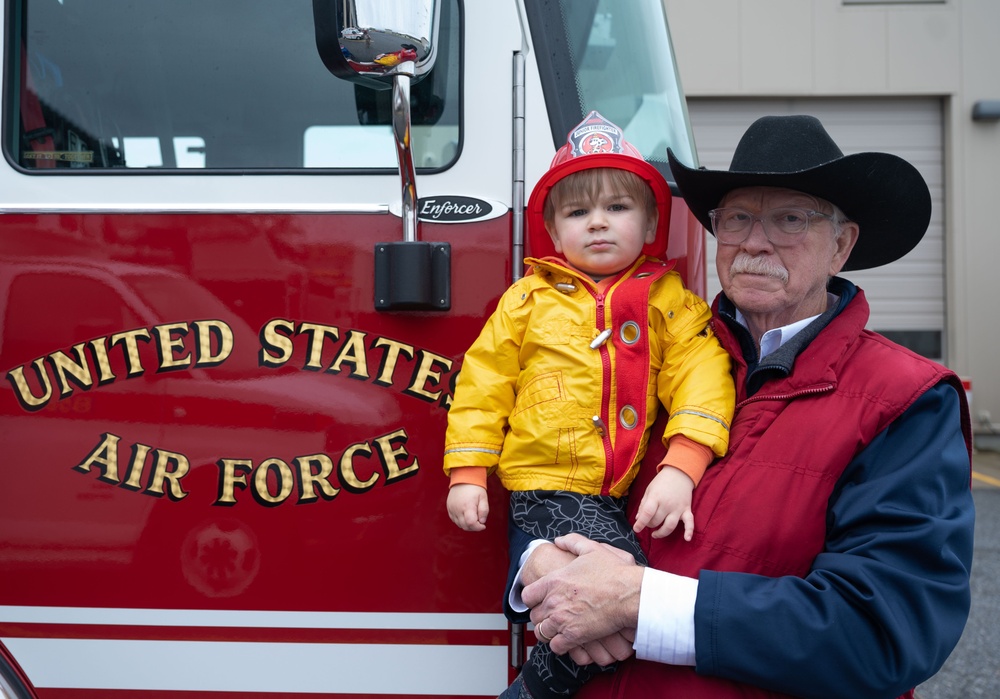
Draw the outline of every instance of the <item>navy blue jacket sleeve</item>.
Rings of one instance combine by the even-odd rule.
[[[531,542],[536,538],[526,533],[508,520],[509,553],[510,561],[507,582],[504,589],[503,606],[504,612],[511,623],[528,623],[530,619],[529,612],[520,613],[513,610],[509,604],[509,594],[515,577],[519,569],[520,558]]]
[[[950,384],[939,384],[921,397],[853,460],[839,481],[829,502],[826,546],[805,578],[770,578],[751,574],[701,571],[695,611],[697,671],[803,697],[895,697],[922,683],[939,669],[958,642],[969,614],[974,515],[969,457],[961,429],[959,398]]]

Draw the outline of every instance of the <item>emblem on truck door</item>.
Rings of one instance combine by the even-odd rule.
[[[419,198],[417,208],[417,215],[418,219],[425,222],[440,223],[465,223],[486,220],[499,217],[507,213],[508,207],[501,202],[459,195],[437,195]],[[390,212],[397,216],[401,215],[400,203],[390,204]]]

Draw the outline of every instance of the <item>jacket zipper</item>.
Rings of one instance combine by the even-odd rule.
[[[799,397],[824,393],[836,388],[832,382],[827,384],[812,387],[781,394],[756,394],[738,402],[735,407],[737,410],[750,403],[766,400],[789,400]],[[714,333],[721,338],[722,334],[717,323],[717,317],[713,315],[709,323]],[[722,323],[722,327],[729,336],[729,341],[722,346],[735,343],[739,347],[739,340],[733,336],[731,331]],[[747,365],[743,357],[733,358],[742,368],[743,372],[747,372]]]
[[[600,413],[594,421],[596,429],[601,439],[605,454],[605,471],[601,494],[608,496],[613,479],[615,463],[609,428],[608,430],[611,378],[611,366],[610,355],[607,340],[600,345],[599,349],[602,365],[602,377],[601,406]],[[605,295],[601,292],[595,292],[597,330],[605,332]]]
[[[834,384],[831,383],[826,385],[797,390],[789,393],[779,394],[753,395],[739,402],[735,407],[738,409],[750,403],[768,400],[789,400],[800,397],[825,393],[835,388]]]

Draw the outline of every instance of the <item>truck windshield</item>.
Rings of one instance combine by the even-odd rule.
[[[316,49],[311,0],[172,0],[167,3],[144,0],[17,0],[6,3],[10,33],[5,40],[9,73],[4,149],[9,160],[27,171],[71,173],[184,169],[253,171],[313,168],[396,169],[397,159],[391,128],[391,90],[372,90],[333,77],[324,66]],[[442,2],[438,58],[433,72],[411,88],[412,146],[417,168],[434,170],[448,166],[459,151],[458,0]]]
[[[565,141],[566,135],[590,110],[596,110],[624,129],[626,138],[639,149],[647,160],[660,165],[667,175],[666,150],[669,146],[680,160],[691,166],[697,165],[692,135],[671,43],[662,0],[560,0],[551,3],[525,2],[550,116],[554,146],[559,148]]]

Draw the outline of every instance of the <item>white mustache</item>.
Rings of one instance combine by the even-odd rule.
[[[733,276],[737,274],[744,273],[768,276],[778,279],[784,283],[788,283],[788,271],[784,267],[765,257],[756,257],[741,251],[736,257],[730,267],[730,275]]]

